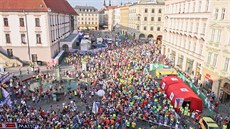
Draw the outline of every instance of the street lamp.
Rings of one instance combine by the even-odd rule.
[[[30,50],[29,37],[28,28],[27,15],[25,12],[25,10],[23,10],[23,12],[25,16],[26,28],[27,39],[27,43],[28,53],[30,63],[31,61],[31,57],[30,54],[31,56]]]

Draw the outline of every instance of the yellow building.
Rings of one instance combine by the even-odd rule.
[[[127,35],[128,27],[129,13],[129,5],[123,5],[125,6],[120,6],[120,26],[121,34],[126,35]]]
[[[213,91],[217,97],[222,96],[224,100],[230,100],[230,17],[226,14],[230,14],[230,1],[228,0],[221,0],[223,1],[216,0],[212,0],[210,3],[210,10],[212,15],[211,16],[209,20],[208,25],[206,32],[206,40],[203,53],[204,57],[204,62],[202,68],[202,77],[203,87],[210,92]]]
[[[79,14],[78,19],[78,30],[99,30],[99,14],[98,10],[94,7],[90,6],[78,6],[78,5],[74,7],[75,11]]]
[[[161,40],[163,32],[164,16],[163,18],[164,8],[164,1],[160,0],[139,0],[138,2],[129,6],[128,29],[128,34],[135,38],[136,39],[159,39]]]

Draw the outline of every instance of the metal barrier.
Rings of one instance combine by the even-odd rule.
[[[212,109],[213,104],[212,104],[207,96],[196,86],[188,79],[182,74],[183,73],[178,72],[178,76],[185,82],[189,85],[192,90],[200,97],[205,105],[209,111],[209,115],[213,117],[214,115],[214,111]]]

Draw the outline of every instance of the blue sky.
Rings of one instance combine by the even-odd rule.
[[[72,6],[74,7],[76,5],[81,5],[86,6],[84,5],[93,6],[99,9],[103,6],[104,0],[68,0],[71,5]],[[112,5],[116,5],[116,4],[120,5],[121,1],[123,2],[122,3],[132,2],[136,2],[137,0],[111,0],[112,4]],[[109,3],[109,0],[105,0],[108,6]]]

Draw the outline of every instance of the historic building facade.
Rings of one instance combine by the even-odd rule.
[[[120,6],[120,30],[121,34],[126,35],[127,35],[128,27],[129,13],[129,5],[128,4],[126,5]]]
[[[182,0],[165,0],[165,16],[164,35],[162,49],[162,53],[170,59],[174,66],[182,71],[186,72],[189,76],[197,82],[197,81],[201,79],[202,72],[201,70],[202,66],[201,66],[204,59],[203,52],[203,48],[205,44],[205,40],[207,24],[210,13],[209,0],[198,0],[194,1]]]
[[[0,2],[0,47],[1,57],[8,58],[16,58],[25,62],[31,62],[42,61],[46,62],[55,56],[61,49],[59,45],[60,41],[72,33],[76,29],[77,25],[76,18],[77,14],[74,10],[69,4],[66,0],[37,0],[33,2],[29,0],[7,0],[7,3],[2,0]]]
[[[129,6],[128,27],[128,34],[135,38],[136,39],[145,39],[149,38],[154,39],[161,39],[163,33],[164,17],[163,18],[164,10],[164,2],[159,0],[139,0],[138,2],[133,4]]]
[[[230,1],[228,0],[223,0],[221,1],[217,0],[214,0],[210,1],[210,9],[211,13],[206,32],[206,42],[204,46],[203,56],[204,58],[204,62],[202,68],[202,78],[203,86],[206,90],[215,92],[216,96],[220,96],[223,97],[223,100],[227,100],[226,99],[230,100],[230,18],[226,15],[230,13]]]
[[[76,12],[77,12],[79,16],[78,17],[78,30],[99,30],[99,14],[98,10],[94,7],[90,6],[75,6],[75,8],[74,8]]]

